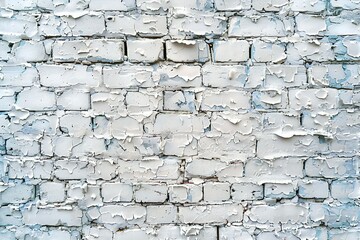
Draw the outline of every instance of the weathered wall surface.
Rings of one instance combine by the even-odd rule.
[[[360,52],[360,2],[356,0],[8,0],[0,0],[0,179],[0,239],[73,240],[145,240],[149,239],[248,240],[325,240],[360,239],[359,133],[360,115],[359,68]]]

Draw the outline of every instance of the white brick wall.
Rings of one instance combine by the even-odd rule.
[[[38,239],[71,240],[281,240],[289,239],[318,240],[360,239],[359,192],[360,162],[359,158],[360,54],[359,0],[0,0],[0,240]]]

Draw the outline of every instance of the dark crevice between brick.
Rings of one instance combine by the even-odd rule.
[[[166,46],[166,42],[163,42],[163,54],[164,60],[167,60],[167,55]]]
[[[127,40],[125,40],[124,43],[124,55],[127,59],[128,57],[128,51],[127,44]]]

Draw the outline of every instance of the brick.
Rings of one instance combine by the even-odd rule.
[[[85,226],[82,231],[84,235],[86,240],[105,240],[110,238],[111,239],[113,235],[113,232],[104,227],[99,227]]]
[[[62,87],[79,85],[83,85],[89,87],[95,87],[99,85],[101,70],[100,68],[81,65],[50,65],[44,64],[37,66],[40,76],[40,81],[43,86],[52,87]]]
[[[305,163],[305,172],[307,176],[314,177],[332,178],[351,177],[356,175],[358,170],[357,169],[358,160],[355,158],[342,158],[334,157],[332,158],[312,158],[308,159]]]
[[[112,93],[99,92],[97,93],[91,94],[91,108],[93,112],[95,115],[99,115],[112,116],[118,114],[121,116],[125,116],[126,114],[126,110],[124,92]],[[98,118],[95,118],[96,122]],[[90,100],[88,103],[89,104]]]
[[[133,142],[128,142],[120,139],[118,140],[114,138],[110,141],[106,141],[107,151],[103,153],[104,156],[109,157],[119,157],[125,160],[138,160],[142,155],[145,157],[149,157],[160,154],[160,137],[147,137],[135,136]]]
[[[318,89],[300,90],[289,90],[289,104],[292,109],[297,110],[307,109],[311,110],[315,112],[322,111],[329,112],[329,114],[335,113],[338,106],[338,92],[334,89],[329,89],[324,88],[317,90]]]
[[[240,239],[249,240],[253,240],[253,238],[247,229],[244,228],[240,226],[225,226],[219,228],[219,237],[221,240],[230,239]]]
[[[216,14],[201,12],[202,13],[191,12],[191,14],[187,13],[180,16],[173,17],[170,23],[169,28],[169,33],[171,37],[181,39],[188,35],[193,37],[198,36],[218,36],[223,34],[226,30],[227,25],[226,18],[220,16]]]
[[[309,216],[312,217],[313,221],[320,222],[331,228],[337,228],[348,227],[357,225],[359,221],[358,216],[359,207],[355,205],[351,204],[345,204],[337,206],[330,206],[326,204],[314,203],[310,206],[310,210],[315,214]],[[321,218],[316,218],[317,216],[321,216]]]
[[[201,137],[198,143],[198,153],[199,151],[198,157],[208,159],[218,158],[222,158],[230,160],[242,158],[246,158],[255,156],[256,141],[254,136],[250,135],[245,136],[240,134],[234,134],[236,135],[228,134],[223,133],[220,138],[215,136],[205,137]],[[220,134],[217,131],[216,134]]]
[[[90,119],[79,114],[66,114],[59,119],[59,126],[62,132],[69,134],[69,136],[80,137],[81,137],[87,134],[91,129],[91,119]]]
[[[287,0],[279,0],[275,1],[271,0],[253,0],[252,2],[252,6],[255,10],[260,11],[272,11],[277,12],[289,6],[289,1]]]
[[[128,40],[127,43],[128,54],[128,58],[130,62],[156,62],[164,59],[164,55],[163,42],[160,40]]]
[[[291,10],[297,12],[320,12],[326,9],[326,1],[324,0],[319,0],[309,3],[311,2],[304,2],[300,0],[294,0],[291,5]]]
[[[21,121],[21,125],[19,124],[13,124],[12,129],[14,134],[19,136],[18,139],[19,141],[22,137],[21,134],[26,133],[29,139],[27,140],[35,139],[37,135],[41,134],[48,135],[53,135],[56,133],[57,123],[58,120],[56,116],[51,114],[47,115],[46,115],[41,112],[34,112],[34,113],[28,116],[28,118]]]
[[[328,183],[324,181],[311,180],[307,181],[305,180],[301,182],[299,182],[299,196],[305,198],[327,198],[328,196],[329,188]]]
[[[247,10],[251,8],[251,1],[249,0],[232,0],[228,1],[220,0],[215,0],[214,2],[216,10],[221,11],[234,11],[243,10]]]
[[[23,1],[4,1],[3,6],[1,7],[3,7],[14,10],[31,10],[35,9],[37,4],[31,1],[27,0]]]
[[[149,239],[149,237],[145,231],[140,229],[128,229],[120,232],[116,232],[114,235],[114,240],[129,239],[145,239],[143,240]]]
[[[264,194],[265,198],[274,199],[272,198],[279,199],[288,198],[292,198],[296,196],[296,189],[294,185],[292,184],[283,184],[269,183],[264,185]]]
[[[26,89],[19,93],[17,99],[16,104],[20,107],[28,110],[37,111],[45,111],[54,110],[56,107],[56,102],[55,93],[37,88],[29,88],[31,89]],[[33,96],[37,96],[36,100],[35,98],[34,100]]]
[[[287,137],[292,135],[291,131],[288,136],[287,133],[281,132],[282,137],[278,136],[263,136],[258,142],[258,147],[259,151],[257,153],[258,157],[268,159],[276,158],[280,157],[299,156],[309,156],[313,154],[322,152],[326,152],[327,148],[327,144],[321,143],[317,137],[309,136],[310,135],[304,136],[293,136],[287,139]],[[303,140],[299,143],[300,138]],[[269,151],[264,150],[269,148]]]
[[[171,41],[166,41],[166,45],[167,59],[171,61],[178,62],[207,62],[209,59],[209,47],[204,41],[200,40],[173,40]]]
[[[8,64],[10,65],[1,65],[0,68],[0,86],[15,86],[13,87],[22,86],[33,86],[34,82],[38,80],[38,75],[37,71],[34,67],[25,65],[12,65]]]
[[[328,238],[328,232],[326,228],[324,227],[316,227],[314,228],[307,228],[309,229],[303,228],[299,229],[299,233],[297,234],[296,235],[301,238],[307,238],[305,237],[311,238],[312,236],[315,240],[317,238],[320,240],[324,240]]]
[[[244,217],[244,226],[248,227],[249,226],[260,226],[267,223],[272,224],[288,223],[289,221],[294,224],[303,224],[307,222],[307,217],[308,210],[304,205],[290,203],[282,204],[281,205],[273,206],[262,205],[254,206],[249,211],[245,212]]]
[[[263,186],[251,183],[247,183],[243,182],[245,183],[234,183],[231,187],[231,197],[234,201],[253,200],[258,200],[263,199],[264,193]]]
[[[281,113],[277,113],[273,112],[274,113],[264,113],[262,116],[263,126],[262,126],[264,131],[267,132],[273,133],[280,129],[282,129],[284,124],[288,124],[293,126],[293,129],[300,129],[301,127],[301,118],[300,114]]]
[[[128,181],[136,182],[157,181],[161,180],[168,181],[173,181],[178,179],[180,175],[179,167],[181,162],[175,158],[166,158],[162,159],[156,158],[152,158],[141,161],[122,161],[118,163],[119,167],[118,172],[122,179]],[[146,165],[146,168],[142,167]]]
[[[57,104],[60,109],[76,111],[86,110],[90,109],[90,94],[82,90],[72,89],[68,89],[70,90],[65,90],[57,99]]]
[[[102,179],[109,180],[115,175],[115,171],[117,167],[113,164],[107,161],[101,161],[91,164],[87,164],[89,163],[85,161],[69,160],[60,160],[55,162],[55,169],[54,173],[57,178],[61,180],[78,179],[90,179],[88,180],[97,179]],[[72,171],[72,169],[76,169],[76,171]]]
[[[243,135],[247,135],[252,134],[254,130],[260,126],[259,118],[255,115],[246,113],[231,113],[226,112],[222,113],[213,113],[211,121],[211,129],[213,133],[218,133],[233,134],[235,135],[237,133]]]
[[[103,205],[103,204],[100,191],[100,186],[97,186],[84,184],[80,182],[71,182],[70,185],[68,192],[67,192],[70,199],[74,199],[78,201],[78,205],[80,209],[85,210],[93,206],[98,207]],[[84,190],[85,187],[85,192]]]
[[[110,34],[122,36],[123,35],[135,36],[137,32],[135,27],[138,19],[140,17],[135,18],[126,14],[122,14],[106,13],[105,16],[106,25],[106,29]]]
[[[44,208],[36,209],[35,207],[30,209],[25,209],[23,212],[23,220],[25,225],[36,225],[38,224],[46,226],[81,226],[82,212],[78,208],[74,207],[67,209],[48,208]]]
[[[48,153],[48,155],[55,154],[55,156],[64,157],[72,157],[93,156],[97,156],[102,154],[106,151],[105,142],[103,139],[98,139],[93,136],[86,135],[81,138],[77,137],[70,137],[65,135],[60,137],[54,138],[49,144],[49,148],[51,153]]]
[[[101,192],[103,199],[104,202],[130,202],[133,198],[133,190],[132,185],[123,183],[103,183]]]
[[[121,14],[115,15],[112,13],[106,14],[106,23],[107,31],[114,35],[125,35],[134,36],[138,35],[144,37],[160,37],[165,35],[168,33],[167,24],[167,20],[166,16],[146,15],[135,15]]]
[[[134,9],[136,5],[135,0],[124,0],[126,1],[121,0],[117,0],[113,1],[109,0],[90,0],[89,8],[92,10],[103,10],[122,11],[128,11]]]
[[[53,166],[53,162],[49,160],[30,159],[29,158],[20,160],[17,158],[13,159],[6,159],[6,162],[8,166],[8,177],[11,179],[21,179],[25,178],[34,179],[50,179],[52,172]]]
[[[212,183],[208,182],[210,183],[206,183],[203,185],[204,191],[204,201],[209,202],[217,202],[226,201],[230,199],[230,185],[227,183]]]
[[[305,67],[300,65],[270,65],[268,66],[254,66],[250,67],[248,79],[245,84],[245,88],[266,88],[275,89],[291,87],[298,87],[304,85],[306,82],[307,76]]]
[[[286,45],[282,44],[275,44],[259,40],[255,40],[252,45],[253,59],[257,62],[266,62],[279,63],[283,62],[286,58],[285,49]]]
[[[353,137],[355,132],[356,126],[355,124],[350,124],[350,122],[355,123],[357,123],[358,115],[360,115],[356,112],[345,113],[347,112],[345,111],[340,111],[332,120],[331,122],[333,126],[334,130],[334,134],[339,137],[340,141],[342,136],[344,140],[348,139],[352,139],[350,138]]]
[[[0,89],[0,110],[3,111],[8,111],[12,109],[14,104],[15,104],[15,92],[11,89]]]
[[[40,144],[37,142],[30,140],[24,139],[20,137],[16,138],[10,138],[6,143],[6,151],[8,155],[19,156],[35,156],[39,154],[40,152]]]
[[[4,36],[6,38],[19,40],[23,37],[26,38],[30,38],[34,37],[37,33],[38,30],[35,17],[18,15],[11,18],[1,17],[0,22],[1,22],[0,27],[0,34]]]
[[[198,134],[204,132],[209,125],[209,119],[205,116],[195,116],[187,114],[158,114],[155,121],[154,126],[154,133],[160,134],[169,132],[176,133],[189,133]],[[171,125],[166,126],[166,122],[170,122],[174,123]]]
[[[252,101],[254,105],[255,108],[259,110],[266,109],[281,109],[281,108],[285,109],[288,105],[288,98],[286,92],[274,90],[265,90],[263,91],[254,91],[252,94]]]
[[[294,158],[282,158],[276,159],[269,161],[258,159],[253,159],[248,161],[245,165],[245,176],[249,178],[257,179],[264,181],[271,181],[284,179],[288,179],[294,177],[299,178],[303,176],[303,161],[299,158]]]
[[[192,112],[196,111],[195,100],[195,93],[191,91],[165,91],[164,94],[164,110],[181,111]]]
[[[124,55],[124,42],[117,40],[109,40],[97,39],[95,40],[86,40],[64,41],[55,41],[53,48],[53,60],[56,62],[75,62],[79,61],[102,62],[122,62]]]
[[[104,16],[100,14],[96,15],[92,15],[88,14],[78,18],[66,17],[62,17],[61,20],[63,28],[60,29],[60,34],[63,36],[86,36],[101,35],[104,33],[105,29],[105,23]]]
[[[330,3],[333,8],[340,8],[349,10],[358,9],[360,8],[360,4],[358,2],[350,0],[340,0],[342,1],[336,0],[331,0]]]
[[[332,197],[342,202],[351,202],[358,198],[358,194],[357,190],[359,185],[359,181],[352,179],[348,179],[350,180],[336,180],[331,183],[331,189],[330,187],[331,195]]]
[[[10,118],[9,120],[8,115],[4,114],[2,115],[0,115],[0,133],[4,136],[5,136],[10,133]]]
[[[7,185],[9,186],[3,185],[1,188],[1,192],[0,205],[13,204],[18,204],[25,203],[33,199],[35,195],[35,190],[34,186],[30,185],[28,185],[17,183],[19,184],[15,184]]]
[[[12,232],[6,230],[2,230],[0,233],[0,237],[4,238],[5,239],[13,240],[17,238],[15,238],[15,234],[16,233]]]
[[[297,42],[292,44],[288,44],[288,48],[287,50],[288,56],[288,60],[289,62],[300,63],[306,61],[315,61],[322,62],[331,61],[335,60],[335,55],[334,53],[332,44],[325,39],[321,41],[319,41]]]
[[[46,52],[45,45],[47,43],[43,42],[25,41],[21,41],[19,44],[14,46],[13,49],[14,58],[19,62],[40,62],[48,60],[48,53]]]
[[[236,65],[229,66],[225,66],[206,64],[202,67],[203,83],[204,85],[210,87],[215,87],[219,88],[226,87],[243,87],[247,79],[246,70],[246,66],[234,66]]]
[[[167,186],[163,184],[142,184],[134,186],[134,193],[135,201],[138,202],[164,202],[167,198]]]
[[[167,1],[159,0],[155,0],[150,2],[146,0],[138,0],[137,3],[138,8],[139,8],[144,11],[154,12],[171,10],[173,9],[200,10],[204,11],[213,9],[212,8],[212,1],[210,0],[201,0],[196,2],[192,1],[188,1],[186,2],[179,0],[171,0]]]
[[[145,66],[125,65],[120,66],[105,66],[103,69],[103,74],[102,76],[105,86],[109,88],[125,88],[144,87],[155,86],[152,78],[152,74],[153,68]]]
[[[111,129],[113,137],[114,137],[118,139],[125,139],[126,136],[138,136],[142,135],[143,131],[143,128],[141,123],[135,119],[130,117],[120,118],[122,117],[115,119],[111,122],[110,130]]]
[[[173,203],[194,203],[198,202],[202,200],[203,196],[202,186],[198,185],[190,184],[183,184],[179,185],[173,185],[169,186],[169,201]]]
[[[329,238],[330,240],[334,240],[349,239],[356,239],[360,237],[360,234],[357,229],[353,229],[351,228],[347,230],[333,229],[329,231]]]
[[[1,154],[5,154],[6,152],[6,145],[5,140],[2,136],[0,139],[0,150]]]
[[[314,15],[310,15],[301,14],[297,15],[296,19],[297,31],[302,32],[306,35],[323,35],[327,28],[326,21],[324,18]]]
[[[247,61],[249,58],[249,50],[250,46],[248,42],[244,40],[239,40],[229,39],[228,41],[224,41],[218,40],[214,41],[213,46],[213,58],[215,62],[240,62]]]
[[[292,23],[291,19],[280,19],[276,17],[272,18],[269,16],[265,16],[261,17],[254,22],[250,17],[245,17],[235,16],[230,18],[229,24],[228,35],[231,37],[261,37],[265,36],[270,37],[278,37],[285,36],[292,31]]]
[[[47,202],[47,203],[62,202],[65,200],[65,184],[58,182],[46,182],[40,185],[40,194],[41,200]]]
[[[329,86],[333,88],[341,88],[352,89],[358,85],[358,73],[359,69],[357,65],[339,64],[334,64],[330,65],[324,64],[326,65],[312,65],[309,69],[309,79],[312,84],[316,85],[320,85]]]
[[[69,34],[69,30],[68,28],[66,32],[65,29],[65,25],[61,18],[55,16],[51,14],[46,14],[44,13],[39,21],[38,31],[41,36],[53,37],[57,37],[63,35]],[[54,7],[52,3],[47,4],[51,6],[44,6],[44,8],[48,8],[54,10]]]
[[[190,134],[172,134],[171,136],[167,136],[164,140],[163,142],[164,146],[163,149],[163,153],[166,155],[174,155],[179,157],[190,156],[195,156],[197,153],[197,141],[195,137],[194,137]]]
[[[359,47],[358,41],[359,37],[357,36],[346,36],[342,38],[335,42],[334,46],[335,58],[338,61],[354,61],[359,60],[359,52],[358,45]]]
[[[327,18],[328,24],[327,28],[326,35],[336,35],[340,36],[347,35],[358,35],[360,31],[360,28],[349,19],[347,18],[353,16],[354,16],[352,12],[351,11],[349,12],[345,11],[335,18],[333,17],[329,17]]]
[[[191,226],[180,226],[182,227],[176,226],[164,225],[159,228],[158,234],[159,238],[163,238],[170,237],[174,239],[179,239],[183,240],[190,239],[204,239],[215,240],[216,238],[216,227],[212,226],[205,226],[199,227],[199,225],[195,225],[195,227],[196,231],[192,231],[190,230],[195,229]]]
[[[209,160],[199,159],[193,159],[193,160],[189,162],[186,166],[186,172],[187,176],[192,176],[211,177],[216,176],[216,173],[223,168],[225,168],[226,164],[222,162]]]
[[[100,217],[96,220],[100,223],[109,224],[115,224],[118,226],[122,226],[122,227],[134,225],[142,224],[145,222],[146,214],[146,207],[135,205],[122,206],[118,205],[107,205],[102,207],[98,209]],[[136,216],[135,218],[133,217]]]
[[[167,224],[176,223],[177,219],[177,207],[172,205],[165,205],[161,206],[148,206],[146,210],[147,212],[147,217],[146,222],[149,224]]]
[[[183,64],[176,65],[161,65],[153,75],[154,79],[159,85],[164,87],[167,89],[179,89],[183,87],[200,87],[202,83],[201,68],[198,66]]]
[[[167,18],[164,16],[144,15],[142,15],[135,23],[135,29],[137,33],[141,36],[145,36],[158,37],[166,35],[168,33],[167,24]]]
[[[226,223],[233,223],[240,222],[243,217],[243,208],[241,205],[229,204],[222,205],[211,205],[197,206],[183,207],[179,207],[179,222],[187,224],[207,224],[220,225]]]
[[[229,169],[231,165],[227,166],[226,162],[214,160],[200,159],[192,159],[192,160],[188,162],[185,168],[186,172],[186,176],[191,177],[220,177],[225,177],[229,174],[231,177],[231,174],[227,173],[225,172],[230,170]],[[243,166],[240,164],[237,166],[239,170],[243,170],[242,169]],[[240,172],[238,175],[234,175],[240,177],[242,176],[242,171],[239,171]]]
[[[200,109],[206,111],[217,111],[232,110],[237,111],[242,109],[246,109],[250,108],[250,97],[248,93],[243,91],[231,90],[223,90],[225,91],[217,90],[207,90],[202,93],[203,100],[201,104]],[[227,96],[227,98],[224,97]]]
[[[13,206],[7,205],[9,206],[1,206],[0,209],[0,213],[2,217],[0,219],[0,226],[21,226],[23,225],[22,216],[21,212],[12,207]]]
[[[262,232],[257,236],[258,238],[258,240],[275,239],[279,237],[280,238],[295,238],[296,236],[290,232],[287,232],[283,231],[279,233],[269,232],[264,232],[266,231]]]
[[[8,42],[4,41],[0,41],[0,60],[8,60],[10,56],[10,52],[11,50],[9,45]]]

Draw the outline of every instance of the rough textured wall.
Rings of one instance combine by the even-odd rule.
[[[360,27],[359,23],[360,4],[358,0],[69,0],[0,0],[0,135],[1,170],[0,201],[0,239],[53,240],[145,240],[149,239],[186,240],[327,240],[360,239],[359,172],[359,93]]]

